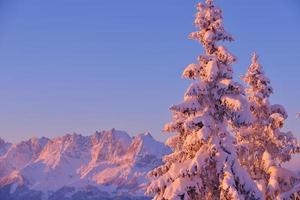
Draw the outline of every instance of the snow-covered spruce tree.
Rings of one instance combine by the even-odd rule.
[[[262,67],[258,61],[258,57],[255,53],[252,58],[252,62],[246,74],[242,79],[250,86],[245,90],[250,104],[250,109],[254,119],[252,125],[246,128],[240,128],[237,135],[238,143],[238,154],[241,164],[247,168],[253,180],[256,180],[266,199],[282,199],[292,195],[295,192],[300,191],[300,179],[294,174],[280,165],[283,163],[290,160],[293,153],[299,152],[299,146],[296,139],[291,132],[285,132],[281,131],[285,120],[287,118],[287,114],[283,106],[277,104],[271,105],[269,101],[269,97],[273,92],[269,79],[264,74]]]
[[[201,3],[197,4],[197,12],[194,24],[199,30],[190,34],[190,38],[198,41],[204,46],[205,54],[198,57],[198,62],[187,66],[183,73],[183,77],[196,81],[190,85],[185,94],[183,103],[175,105],[170,108],[173,114],[173,121],[165,126],[164,130],[168,132],[174,132],[177,134],[167,139],[166,144],[173,149],[173,153],[164,157],[164,164],[150,172],[149,175],[151,182],[147,189],[147,193],[154,196],[155,200],[169,200],[180,199],[184,200],[243,199],[261,199],[262,195],[254,181],[250,177],[247,171],[242,168],[238,160],[235,147],[235,137],[228,131],[229,124],[236,127],[247,125],[251,122],[251,117],[249,108],[246,99],[243,95],[244,88],[239,84],[232,80],[233,71],[231,65],[237,59],[223,46],[217,43],[221,41],[233,41],[232,37],[226,33],[223,27],[222,17],[222,13],[219,8],[215,7],[212,0],[206,0],[205,4]]]

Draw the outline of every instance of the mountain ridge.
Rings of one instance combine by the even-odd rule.
[[[144,196],[144,189],[147,184],[146,174],[150,170],[161,164],[163,155],[170,153],[170,149],[162,143],[155,140],[150,133],[145,133],[130,137],[125,131],[121,131],[114,129],[107,131],[98,131],[93,134],[88,136],[84,136],[80,134],[68,134],[51,139],[43,137],[41,138],[34,138],[15,144],[11,144],[0,157],[0,193],[8,199],[23,199],[28,195],[36,194],[29,198],[46,200],[49,199],[54,200],[56,195],[62,198],[63,194],[71,200],[72,200],[85,193],[91,193],[98,191],[102,195],[101,199],[115,199],[121,196],[136,199]],[[0,140],[0,148],[6,144]]]

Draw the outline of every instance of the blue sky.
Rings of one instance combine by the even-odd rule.
[[[150,1],[132,0],[125,1],[83,0],[54,0],[48,1],[28,0],[0,1],[0,136],[7,140],[14,142],[34,136],[46,136],[51,137],[74,132],[85,134],[90,134],[97,130],[115,128],[125,130],[132,134],[149,131],[157,138],[163,140],[165,137],[160,131],[165,123],[172,119],[168,109],[171,105],[180,102],[189,81],[181,79],[181,73],[185,66],[195,61],[197,55],[202,52],[202,47],[194,41],[187,40],[188,33],[194,30],[192,25],[196,1],[178,0],[154,0]],[[254,50],[258,53],[267,74],[270,78],[275,91],[271,102],[283,104],[290,115],[285,129],[292,130],[300,138],[300,120],[295,117],[300,108],[300,92],[299,87],[300,61],[299,57],[300,49],[300,2],[296,0],[233,0],[229,1],[217,0],[216,3],[224,9],[225,28],[234,36],[236,41],[226,45],[238,58],[238,62],[234,65],[236,79],[245,72],[250,60],[250,55]]]

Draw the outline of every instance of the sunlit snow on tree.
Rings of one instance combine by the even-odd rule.
[[[223,46],[218,42],[225,41],[233,41],[233,39],[224,29],[223,25],[222,12],[219,8],[215,7],[212,0],[206,0],[205,4],[201,3],[197,4],[197,13],[194,23],[198,31],[191,33],[189,37],[201,43],[205,50],[205,54],[198,57],[198,62],[188,65],[183,73],[183,77],[188,79],[195,80],[186,91],[183,102],[170,108],[173,114],[173,119],[171,123],[165,125],[164,131],[173,132],[177,134],[169,139],[165,142],[173,149],[173,153],[164,157],[165,164],[150,172],[149,175],[151,182],[147,190],[148,194],[153,195],[155,200],[164,199],[181,199],[185,200],[196,199],[206,200],[219,199],[262,199],[262,194],[255,183],[251,178],[246,170],[243,169],[237,157],[235,144],[236,140],[232,133],[228,130],[230,126],[236,128],[251,124],[252,118],[247,101],[244,95],[244,88],[239,84],[232,80],[233,73],[232,65],[236,58]]]

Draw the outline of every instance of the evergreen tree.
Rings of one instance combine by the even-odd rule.
[[[154,199],[162,199],[166,200],[181,199],[185,200],[242,199],[261,199],[262,195],[254,181],[250,177],[247,171],[242,168],[237,156],[235,145],[236,139],[229,131],[229,126],[238,127],[251,124],[251,117],[249,107],[247,101],[243,95],[244,88],[239,84],[232,80],[233,71],[231,66],[236,59],[225,47],[218,43],[222,41],[231,41],[234,39],[223,29],[222,12],[219,8],[215,7],[212,0],[206,0],[206,4],[202,3],[197,4],[197,12],[194,24],[199,30],[190,34],[190,38],[198,41],[204,46],[205,54],[198,57],[198,62],[187,66],[183,73],[183,77],[190,79],[195,80],[188,88],[185,94],[183,103],[171,107],[170,109],[173,114],[173,119],[171,123],[165,125],[164,131],[173,132],[177,134],[167,139],[166,144],[172,148],[174,152],[164,157],[164,164],[150,172],[149,175],[151,182],[147,190],[147,194],[154,195]]]
[[[296,191],[300,191],[300,179],[294,174],[280,165],[283,163],[290,160],[293,153],[299,152],[299,146],[295,138],[291,132],[285,132],[281,131],[285,120],[288,116],[283,106],[277,104],[271,105],[269,101],[269,97],[273,92],[269,79],[265,75],[261,65],[258,61],[258,57],[255,53],[252,58],[252,62],[246,74],[242,79],[250,86],[245,90],[250,104],[250,109],[254,119],[252,125],[246,128],[240,128],[238,135],[238,153],[241,163],[246,166],[252,178],[257,181],[258,184],[266,199],[282,199],[292,195]]]

